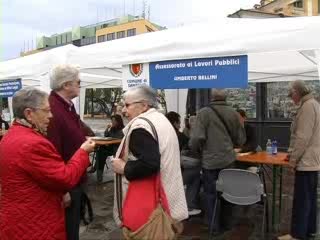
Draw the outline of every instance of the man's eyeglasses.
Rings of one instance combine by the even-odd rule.
[[[31,109],[38,110],[42,111],[46,113],[50,113],[51,111],[51,109],[47,108],[33,108]]]
[[[124,104],[127,109],[130,105],[132,105],[138,103],[142,103],[142,101],[135,101],[137,102],[127,103]]]

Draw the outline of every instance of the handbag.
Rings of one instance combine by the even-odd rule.
[[[119,216],[122,221],[122,230],[125,239],[130,240],[148,240],[152,239],[171,240],[176,239],[183,229],[182,224],[177,222],[171,218],[168,202],[161,181],[160,173],[146,178],[130,181],[123,207],[121,206],[122,200],[122,191],[121,178],[116,178],[119,180],[116,184]],[[158,143],[158,137],[154,126],[148,119],[140,117],[148,122],[151,127],[156,140]],[[143,203],[141,201],[143,195]]]

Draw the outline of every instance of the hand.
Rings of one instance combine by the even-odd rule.
[[[87,152],[90,153],[94,151],[95,146],[95,142],[90,138],[89,138],[81,145],[80,149],[81,148]]]
[[[289,166],[293,168],[294,169],[296,169],[296,161],[289,161]]]
[[[65,193],[67,194],[64,194],[62,202],[63,207],[66,208],[70,206],[71,204],[71,197],[70,193]]]
[[[111,162],[113,170],[115,173],[122,174],[123,176],[124,172],[124,169],[126,162],[123,160],[119,158],[114,158]]]
[[[286,157],[284,160],[286,161],[290,161],[290,155],[288,153]]]

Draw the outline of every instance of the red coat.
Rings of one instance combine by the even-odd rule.
[[[65,220],[64,217],[65,212],[62,203],[62,198],[63,194],[76,185],[88,166],[89,162],[88,153],[81,149],[77,151],[66,165],[64,161],[60,156],[53,145],[44,137],[31,129],[14,123],[0,143],[0,181],[2,189],[0,203],[0,240],[66,240]]]

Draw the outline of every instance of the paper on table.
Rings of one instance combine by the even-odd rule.
[[[252,154],[254,152],[246,152],[242,153],[237,153],[238,156],[244,156]]]

